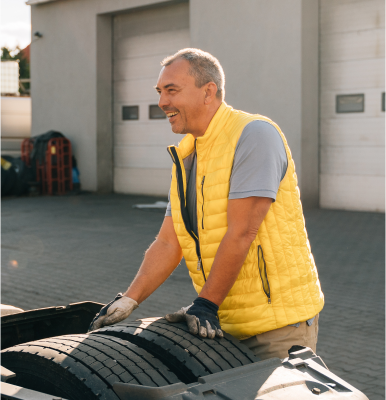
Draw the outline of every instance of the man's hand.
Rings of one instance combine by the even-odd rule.
[[[212,339],[216,336],[221,338],[223,335],[217,316],[218,306],[210,301],[199,296],[190,306],[184,307],[176,313],[166,315],[165,319],[170,322],[177,322],[186,321],[190,333]]]
[[[94,318],[90,325],[88,331],[92,331],[100,328],[103,326],[111,325],[120,322],[125,319],[138,307],[138,303],[134,300],[128,297],[124,296],[120,293],[118,293],[114,300],[109,303],[103,307],[100,311]]]
[[[186,313],[193,304],[192,302],[192,304],[186,307],[182,307],[181,309],[174,313],[168,314],[165,317],[165,319],[169,322],[173,323],[186,321]]]

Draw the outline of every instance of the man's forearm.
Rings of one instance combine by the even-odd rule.
[[[207,280],[199,296],[203,297],[220,306],[235,282],[248,253],[252,241],[249,237],[232,235],[231,233],[227,232],[221,242],[211,269],[210,275]]]
[[[180,262],[182,258],[182,253],[181,249],[157,238],[152,244],[146,252],[143,262],[135,278],[124,295],[136,300],[138,304],[142,302],[160,286],[170,275]]]
[[[205,298],[220,306],[235,282],[244,262],[246,258],[250,247],[257,234],[259,227],[267,214],[272,202],[272,198],[256,197],[250,197],[248,198],[229,200],[228,205],[228,229],[220,244],[211,269],[211,272],[199,296]]]

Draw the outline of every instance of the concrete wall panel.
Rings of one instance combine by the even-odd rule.
[[[335,175],[327,175],[321,174],[320,179],[321,188],[320,189],[321,196],[320,201],[320,207],[325,208],[347,210],[362,211],[385,212],[385,181],[384,177],[376,176]]]
[[[154,8],[154,6],[160,7],[167,6],[171,4],[175,4],[187,2],[189,0],[108,0],[110,1],[102,0],[80,0],[83,1],[88,1],[92,3],[92,11],[98,14],[113,14],[137,10],[135,11],[140,11],[149,8]],[[80,1],[78,0],[65,0],[68,1]]]
[[[321,58],[324,62],[329,61],[342,61],[378,58],[384,58],[385,54],[385,37],[383,29],[370,29],[370,30],[343,32],[345,33],[326,33],[326,39],[322,41],[321,52]]]
[[[156,168],[114,168],[114,190],[118,193],[127,193],[127,188],[132,187],[136,188],[136,192],[139,194],[163,196],[167,193],[170,186],[171,172],[171,168],[164,169]]]
[[[115,125],[115,135],[114,137],[116,146],[126,146],[130,145],[137,146],[165,146],[165,143],[176,144],[184,136],[174,134],[170,129],[170,125],[168,121],[165,121],[165,124],[160,124],[159,121],[149,121],[145,123],[136,124],[132,129],[128,129],[126,125],[124,124]],[[163,151],[167,152],[166,148],[163,147]],[[127,122],[131,124],[131,121]]]
[[[285,133],[290,144],[296,162],[300,165],[300,147],[301,81],[300,59],[301,55],[300,35],[301,31],[301,5],[299,1],[291,0],[284,2],[273,0],[263,0],[258,2],[223,0],[192,0],[190,4],[191,16],[191,38],[193,47],[198,47],[210,52],[217,57],[222,64],[226,77],[226,101],[234,107],[252,113],[259,113],[267,116],[276,121]],[[209,34],[208,30],[211,25],[216,26]],[[220,20],[221,24],[215,25]],[[285,67],[282,66],[285,59]]]
[[[133,10],[134,13],[121,13],[114,16],[114,40],[117,41],[133,37],[137,39],[145,35],[154,35],[154,34],[177,31],[183,29],[189,26],[189,15],[186,2],[179,4],[170,4],[164,7],[159,7],[150,9],[148,8]],[[148,47],[144,48],[145,52]],[[122,56],[119,52],[117,55]],[[167,26],[167,31],[164,30]]]
[[[115,82],[123,81],[129,76],[136,76],[140,75],[145,78],[153,78],[159,74],[161,66],[160,65],[160,58],[163,55],[152,55],[150,56],[144,56],[140,58],[135,58],[123,59],[114,61]],[[152,85],[154,86],[156,82]]]
[[[384,0],[320,0],[321,4],[321,12],[320,16],[321,22],[321,33],[348,32],[352,31],[352,32],[377,29],[385,27]]]
[[[153,145],[132,145],[131,142],[129,146],[116,146],[114,150],[114,161],[116,167],[125,168],[163,168],[171,170],[172,162],[170,156],[166,150],[164,145],[159,146]]]
[[[44,37],[31,43],[31,77],[32,85],[31,89],[32,105],[32,136],[51,130],[58,130],[71,140],[74,153],[77,158],[81,175],[82,188],[89,190],[97,190],[97,184],[96,101],[96,25],[95,14],[90,12],[89,1],[61,1],[32,7],[31,11],[33,30],[41,32]]]
[[[279,0],[265,0],[257,1],[241,0],[236,2],[231,0],[190,0],[190,21],[192,46],[201,48],[210,52],[218,58],[222,64],[226,75],[226,101],[235,108],[268,116],[280,125],[288,140],[297,168],[303,202],[315,205],[318,200],[318,95],[318,1],[288,0],[284,2]],[[302,146],[312,157],[305,156],[306,162],[302,163]]]
[[[348,119],[324,119],[322,122],[321,129],[323,133],[321,137],[321,147],[330,146],[346,146],[348,143],[352,146],[376,146],[383,147],[385,144],[385,135],[380,135],[379,132],[385,132],[385,123],[383,119],[375,117],[369,118],[363,118],[350,116]]]
[[[320,202],[322,207],[372,211],[384,211],[385,135],[385,124],[384,113],[381,109],[381,96],[385,89],[384,38],[384,18],[385,6],[383,1],[375,0],[321,0],[321,43],[321,98],[320,111],[321,173]],[[336,112],[336,95],[362,93],[365,97],[364,112],[342,114]]]
[[[151,101],[154,103],[158,104],[158,95],[154,88],[158,78],[154,76],[150,78],[140,78],[116,82],[114,85],[114,97],[116,102],[120,102],[129,104],[136,104],[139,102],[147,102]]]
[[[171,48],[175,48],[179,49],[186,46],[186,41],[189,40],[189,31],[181,29],[177,30],[162,32],[158,32],[155,34],[146,34],[135,37],[130,36],[126,38],[115,38],[115,54],[114,59],[117,60],[131,59],[136,57],[155,56],[161,57],[161,60],[156,62],[158,66],[165,53],[169,54]],[[149,41],[153,45],[149,49]]]
[[[372,146],[362,146],[358,147],[344,146],[328,146],[321,149],[321,174],[328,174],[335,175],[340,174],[344,175],[369,176],[384,176],[384,162],[380,162],[380,160],[384,160],[385,155],[385,151],[384,147]]]
[[[350,61],[334,62],[323,63],[321,70],[321,79],[323,83],[323,90],[333,89],[338,90],[345,91],[349,90],[351,92],[354,90],[361,88],[381,88],[384,86],[385,80],[384,70],[385,66],[384,58],[378,58],[374,59],[370,59]]]
[[[300,184],[303,206],[310,206],[314,207],[319,205],[319,128],[318,124],[319,112],[319,33],[318,29],[319,21],[319,6],[318,1],[310,1],[304,0],[301,5],[301,21],[302,25],[301,36],[301,166],[301,177]]]
[[[96,132],[97,151],[96,155],[97,171],[97,191],[107,193],[112,192],[113,186],[113,135],[112,112],[112,84],[111,80],[112,74],[112,49],[111,45],[112,39],[112,20],[110,16],[101,15],[96,17],[97,32],[96,47],[96,64],[97,68],[96,75],[96,117],[97,121]]]

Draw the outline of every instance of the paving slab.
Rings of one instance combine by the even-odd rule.
[[[90,194],[77,196],[2,198],[2,302],[26,309],[32,309],[88,300],[107,303],[119,292],[125,290],[134,277],[142,260],[144,253],[156,236],[164,216],[164,210],[142,210],[133,208],[133,204],[145,204],[166,200],[162,198],[113,194],[109,195]],[[384,399],[385,389],[385,301],[385,214],[312,209],[305,211],[306,225],[326,301],[326,305],[320,316],[319,338],[317,351],[331,370],[366,394],[370,400]],[[167,281],[134,312],[131,319],[164,315],[191,303],[196,296],[183,260]]]

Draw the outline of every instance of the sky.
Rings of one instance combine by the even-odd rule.
[[[25,4],[27,0],[0,0],[1,11],[0,18],[0,47],[7,47],[14,49],[17,45],[21,48],[26,47],[31,41],[31,26],[30,7]]]

